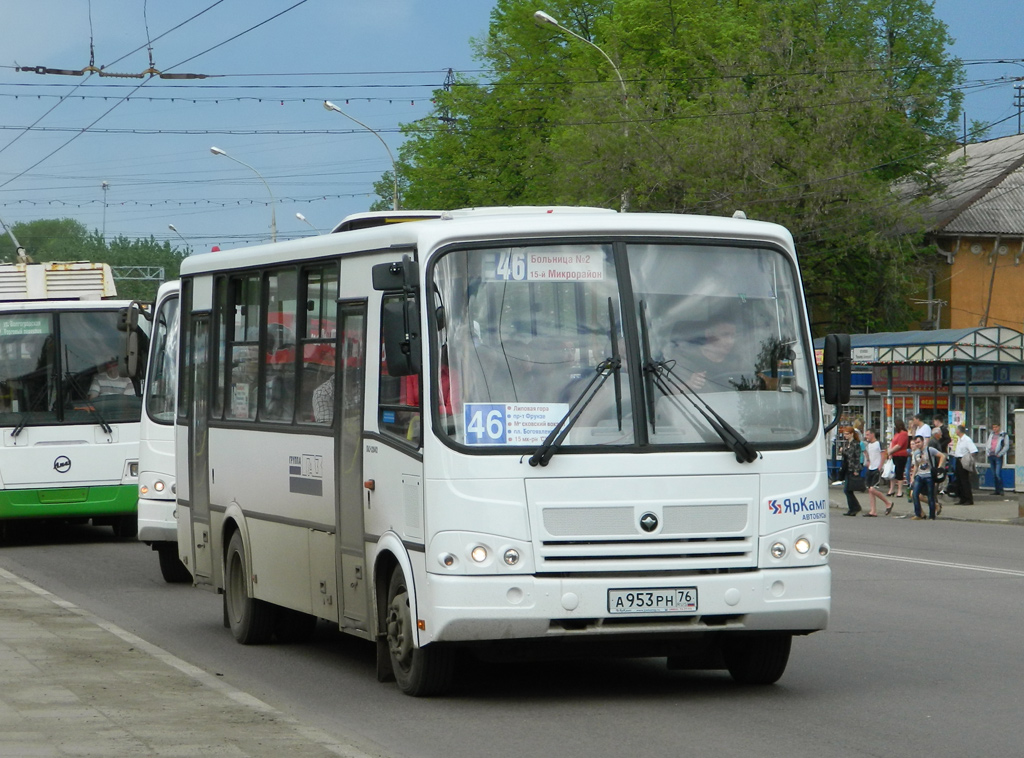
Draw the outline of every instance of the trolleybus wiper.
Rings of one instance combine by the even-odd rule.
[[[608,358],[596,366],[594,375],[564,415],[547,436],[528,461],[531,466],[546,466],[571,429],[581,416],[583,412],[599,391],[610,375],[617,374],[621,366],[621,360],[617,358]]]

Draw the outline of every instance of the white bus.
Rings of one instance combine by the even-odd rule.
[[[37,519],[65,519],[111,526],[118,537],[132,537],[136,531],[136,505],[138,434],[141,400],[137,384],[126,377],[129,332],[140,337],[134,318],[126,317],[135,306],[127,301],[98,299],[115,290],[109,268],[104,264],[19,264],[1,267],[6,286],[0,301],[0,432],[3,448],[0,463],[0,527],[4,532],[19,523]],[[30,291],[57,299],[32,300],[26,295]]]
[[[177,525],[175,515],[175,471],[174,448],[175,412],[177,396],[179,329],[179,281],[171,281],[160,286],[154,306],[148,365],[144,386],[140,436],[138,494],[138,538],[157,552],[162,576],[169,583],[191,582],[191,574],[179,558],[177,544]]]
[[[828,483],[814,360],[792,238],[783,227],[748,220],[559,209],[477,209],[410,224],[396,224],[189,258],[182,265],[182,343],[177,436],[179,549],[197,584],[224,593],[226,623],[242,644],[300,636],[320,618],[376,644],[378,673],[412,696],[442,693],[453,683],[455,657],[463,654],[578,653],[666,657],[671,668],[725,668],[741,683],[774,683],[787,666],[792,638],[826,628],[830,609]],[[829,403],[840,394],[832,378]]]

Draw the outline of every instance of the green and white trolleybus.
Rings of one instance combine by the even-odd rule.
[[[138,385],[125,377],[129,302],[104,299],[115,292],[109,265],[88,263],[30,264],[0,265],[0,281],[4,286],[0,298],[0,527],[4,531],[21,522],[38,519],[88,520],[112,526],[117,535],[127,537],[135,535],[139,428],[141,401]]]

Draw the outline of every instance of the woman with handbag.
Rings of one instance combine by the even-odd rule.
[[[909,452],[909,434],[903,421],[895,418],[894,425],[894,433],[887,450],[888,455],[893,461],[895,465],[895,477],[890,480],[887,495],[890,499],[894,495],[893,488],[895,483],[896,489],[895,497],[903,498],[903,489],[906,477],[906,469]]]
[[[848,509],[843,515],[850,516],[856,516],[862,509],[854,492],[866,490],[865,481],[861,474],[863,463],[863,450],[864,444],[857,438],[854,426],[846,426],[843,430],[845,444],[843,450],[842,477],[844,481],[843,489],[847,499]]]

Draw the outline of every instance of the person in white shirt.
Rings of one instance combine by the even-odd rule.
[[[877,517],[876,499],[881,500],[886,506],[886,515],[890,515],[893,505],[892,501],[888,500],[878,487],[881,480],[881,469],[887,455],[882,449],[875,430],[868,428],[865,432],[866,446],[865,451],[868,469],[866,477],[867,491],[869,498],[869,511],[864,517]]]
[[[979,450],[974,442],[966,433],[965,425],[959,425],[956,430],[957,441],[954,455],[956,459],[955,470],[958,491],[960,498],[957,505],[973,505],[973,494],[970,476],[974,469],[973,456]],[[964,463],[965,458],[971,458],[965,467]]]
[[[111,360],[104,366],[104,370],[94,375],[88,393],[88,398],[93,399],[101,395],[135,395],[135,390],[130,378],[120,376],[117,360]]]

